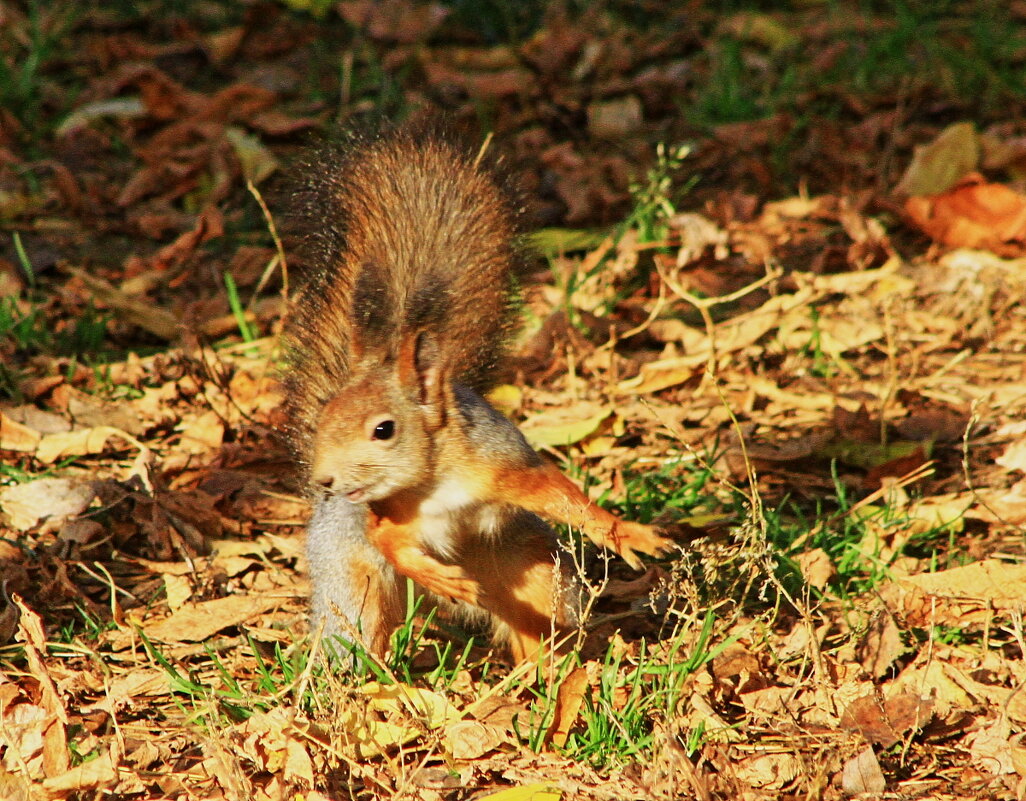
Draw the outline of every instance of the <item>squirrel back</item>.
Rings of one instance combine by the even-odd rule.
[[[487,388],[512,325],[511,289],[520,258],[517,248],[516,210],[503,184],[488,167],[446,138],[406,129],[322,152],[309,167],[300,202],[314,262],[314,275],[295,303],[285,330],[285,391],[291,443],[301,465],[308,470],[318,421],[324,409],[340,392],[377,370],[394,368],[412,342],[417,350],[407,357],[419,362],[428,357],[443,378],[479,390]]]

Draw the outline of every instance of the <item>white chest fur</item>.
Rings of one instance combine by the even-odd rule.
[[[461,542],[465,536],[477,538],[498,532],[505,517],[504,507],[482,503],[476,499],[462,482],[455,478],[443,480],[420,504],[420,541],[428,548],[442,556],[454,558]]]

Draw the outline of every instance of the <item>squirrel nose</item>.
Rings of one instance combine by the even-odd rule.
[[[315,476],[313,479],[313,483],[319,485],[328,490],[332,489],[334,482],[333,476],[329,475],[325,475],[321,476]]]

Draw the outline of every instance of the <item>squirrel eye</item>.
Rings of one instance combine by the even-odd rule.
[[[375,427],[372,435],[374,440],[386,440],[391,439],[395,432],[395,422],[390,420],[384,420]]]

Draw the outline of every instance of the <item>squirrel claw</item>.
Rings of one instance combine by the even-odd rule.
[[[640,569],[642,565],[640,560],[634,552],[638,551],[653,556],[660,556],[673,548],[673,542],[660,534],[653,527],[629,521],[619,520],[610,535],[614,549],[633,569]]]

